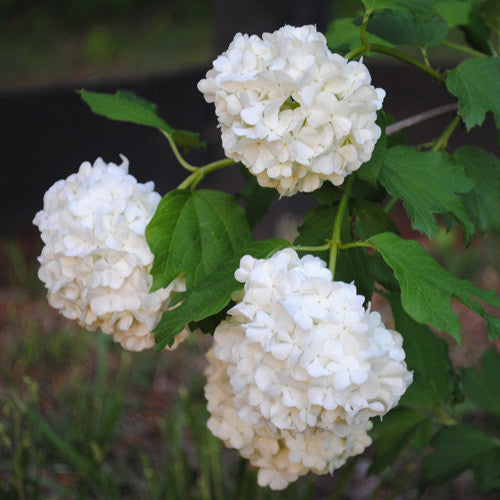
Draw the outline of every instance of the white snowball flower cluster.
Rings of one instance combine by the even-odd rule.
[[[154,190],[154,182],[142,184],[128,173],[128,160],[122,155],[122,164],[106,163],[99,157],[92,166],[89,162],[84,162],[77,173],[57,182],[44,194],[44,209],[36,214],[33,223],[39,227],[45,245],[39,258],[41,266],[38,274],[48,290],[48,300],[51,306],[60,310],[65,317],[76,320],[79,324],[90,330],[100,329],[110,335],[126,349],[136,351],[154,346],[153,330],[167,307],[172,293],[185,290],[185,281],[179,277],[167,287],[149,294],[152,278],[149,272],[154,258],[145,240],[145,229],[152,217],[161,198]],[[178,338],[177,344],[188,335],[185,330]]]
[[[210,429],[230,446],[235,447],[261,469],[259,482],[278,489],[308,470],[330,472],[344,463],[347,457],[360,453],[371,442],[366,432],[371,426],[370,418],[383,415],[396,405],[413,379],[406,366],[401,334],[385,328],[379,314],[363,308],[364,297],[357,295],[355,285],[332,281],[332,275],[321,259],[308,255],[300,259],[293,249],[285,249],[266,259],[258,260],[248,255],[242,258],[234,277],[245,285],[243,299],[229,311],[230,317],[216,328],[206,393],[211,414]],[[259,439],[264,436],[274,442],[272,451],[261,452]],[[218,382],[214,374],[217,371],[226,373]]]
[[[275,490],[282,490],[295,480],[311,471],[317,474],[325,474],[342,466],[349,457],[360,453],[371,444],[371,439],[365,432],[371,428],[371,421],[361,428],[354,428],[344,437],[330,432],[317,429],[307,434],[278,429],[272,430],[267,426],[251,425],[245,422],[237,413],[237,409],[234,403],[234,394],[227,371],[228,366],[216,358],[213,346],[206,355],[210,364],[206,371],[207,381],[205,392],[208,403],[207,407],[211,415],[207,424],[213,434],[223,440],[226,446],[237,449],[244,458],[248,459],[253,466],[258,467],[258,482],[260,486],[268,486]]]
[[[214,102],[222,133],[222,143],[227,156],[241,162],[256,176],[260,185],[277,189],[281,195],[291,196],[298,191],[310,192],[318,188],[326,179],[336,185],[341,185],[345,177],[371,158],[374,146],[381,133],[380,128],[375,123],[377,110],[381,108],[385,92],[372,86],[369,72],[362,62],[348,61],[340,55],[331,53],[327,47],[325,37],[313,26],[293,27],[287,25],[271,34],[265,32],[262,37],[237,34],[227,50],[214,61],[213,67],[198,85],[207,102]]]

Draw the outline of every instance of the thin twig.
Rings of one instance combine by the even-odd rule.
[[[398,132],[402,130],[438,116],[453,112],[458,109],[458,104],[456,101],[455,103],[445,104],[410,117],[402,120],[390,125],[386,129],[386,135],[389,136]]]

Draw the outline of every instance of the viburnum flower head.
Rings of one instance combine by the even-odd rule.
[[[331,273],[321,259],[308,255],[300,259],[293,249],[283,249],[268,259],[258,260],[248,255],[242,258],[234,277],[245,285],[243,298],[229,312],[230,317],[219,325],[214,334],[214,355],[226,366],[237,414],[247,425],[306,434],[320,429],[346,438],[355,428],[365,429],[369,418],[383,415],[396,405],[412,380],[412,375],[407,369],[401,334],[385,327],[379,314],[363,307],[364,297],[357,295],[355,285],[332,281]]]
[[[272,430],[266,425],[249,425],[238,414],[234,402],[234,393],[230,382],[226,363],[216,358],[213,346],[207,354],[209,365],[206,371],[207,381],[205,392],[210,416],[207,425],[213,434],[223,440],[226,446],[235,449],[254,466],[258,468],[258,484],[276,490],[281,490],[287,487],[289,483],[310,472],[318,474],[330,473],[343,465],[349,457],[362,453],[365,448],[371,444],[371,440],[366,431],[371,428],[371,421],[366,422],[364,427],[354,428],[345,436],[340,436],[334,433],[318,429],[311,429],[309,433],[296,433],[286,430],[276,429]]]
[[[153,278],[149,273],[154,258],[145,240],[145,229],[152,217],[161,198],[154,190],[154,182],[142,184],[128,173],[128,160],[122,155],[122,164],[106,163],[99,157],[94,163],[84,162],[77,173],[56,182],[44,195],[44,209],[38,212],[33,221],[39,228],[45,245],[39,258],[41,266],[38,274],[48,290],[48,300],[51,306],[60,310],[65,317],[76,320],[79,324],[90,330],[100,329],[110,335],[126,349],[136,351],[154,346],[153,330],[167,307],[172,293],[185,290],[185,281],[178,277],[168,287],[149,293]],[[187,336],[187,330],[178,336],[175,346]]]
[[[350,61],[328,50],[325,37],[312,26],[294,27],[286,25],[273,33],[264,33],[262,37],[238,33],[227,50],[213,62],[213,67],[197,85],[207,102],[214,103],[222,134],[222,144],[227,156],[242,163],[256,176],[260,185],[277,189],[281,195],[291,196],[298,191],[310,192],[321,186],[326,179],[336,185],[341,185],[345,177],[370,159],[376,142],[382,133],[376,122],[376,111],[381,108],[385,92],[372,86],[369,72],[362,62]]]

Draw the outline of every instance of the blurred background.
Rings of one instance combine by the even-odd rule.
[[[315,24],[323,33],[334,18],[355,15],[363,7],[359,0],[27,0],[0,0],[0,169],[0,339],[0,498],[42,499],[91,498],[176,499],[249,498],[416,498],[414,456],[403,456],[397,468],[376,477],[366,475],[370,454],[352,462],[332,477],[302,480],[280,496],[255,488],[255,474],[208,433],[202,391],[203,354],[211,339],[192,339],[173,354],[127,353],[103,335],[87,332],[66,321],[46,304],[43,287],[36,277],[38,256],[42,245],[31,219],[42,206],[43,193],[57,180],[75,172],[84,160],[119,161],[120,152],[130,158],[130,172],[142,182],[153,180],[162,195],[180,183],[186,175],[177,164],[164,138],[153,129],[110,121],[93,114],[74,91],[79,88],[112,93],[121,87],[158,104],[160,114],[173,128],[200,131],[207,149],[189,154],[188,161],[200,165],[223,157],[212,104],[206,104],[196,85],[238,31],[259,34],[287,25]],[[389,90],[384,106],[397,120],[451,101],[447,92],[420,72],[379,55],[366,60],[375,85]],[[431,254],[452,271],[486,288],[498,288],[500,263],[498,240],[488,235],[463,254],[458,233],[443,231],[429,247]],[[310,197],[298,195],[277,201],[255,230],[256,237],[281,236],[292,238],[304,211],[315,203]],[[459,308],[469,349],[453,348],[455,364],[476,363],[487,344],[482,322]],[[478,498],[467,474],[450,485],[426,494],[426,498]],[[204,179],[204,186],[236,192],[244,183],[237,169],[224,169]],[[493,122],[489,116],[484,126],[473,129],[466,142],[499,154]],[[431,140],[446,126],[449,117],[442,117],[407,131],[411,144]],[[428,56],[440,69],[456,65],[455,53],[431,48]],[[457,131],[450,143],[452,149],[464,141],[464,131]]]

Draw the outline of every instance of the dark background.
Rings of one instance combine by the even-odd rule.
[[[236,32],[260,33],[274,30],[285,24],[314,24],[324,33],[336,13],[342,15],[347,2],[308,1],[251,1],[219,0],[212,2],[187,2],[186,12],[176,13],[176,2],[162,2],[173,6],[171,23],[184,22],[188,36],[192,18],[199,31],[200,22],[211,26],[206,43],[212,43],[205,63],[153,72],[120,65],[105,50],[106,44],[112,45],[111,38],[101,40],[105,56],[94,54],[95,66],[88,59],[75,59],[76,69],[66,73],[57,71],[57,63],[52,76],[26,71],[6,72],[10,79],[0,80],[0,116],[4,125],[0,138],[0,162],[2,173],[0,188],[0,234],[9,235],[20,230],[30,230],[32,217],[42,206],[43,193],[57,180],[75,172],[83,161],[93,161],[100,156],[107,162],[119,162],[120,152],[130,159],[130,172],[142,182],[154,180],[158,191],[163,194],[177,186],[187,174],[176,162],[165,139],[156,131],[145,127],[111,121],[93,114],[74,90],[83,87],[96,91],[113,92],[119,88],[131,90],[157,104],[162,117],[174,128],[199,131],[207,144],[207,149],[188,155],[190,163],[201,165],[223,157],[213,106],[206,104],[196,85],[210,67],[212,58],[226,49]],[[10,1],[11,7],[4,12],[0,27],[10,28],[13,34],[20,34],[19,22],[28,23],[41,16],[46,22],[34,29],[41,44],[45,29],[79,31],[85,36],[82,26],[109,26],[118,19],[132,19],[140,9],[154,20],[158,1],[146,0],[87,2],[84,7],[80,0],[43,2]],[[371,72],[374,85],[388,90],[383,109],[400,119],[452,100],[452,96],[425,74],[407,65],[377,56],[365,61]],[[211,174],[204,182],[205,187],[215,186],[233,192],[243,184],[238,169],[225,169]],[[446,126],[449,117],[444,116],[408,130],[410,142],[417,143],[432,139]],[[485,126],[475,128],[466,143],[482,145],[493,152],[498,150],[489,118]],[[272,216],[278,211],[301,212],[308,202],[301,195],[274,203]],[[463,142],[464,134],[458,130],[449,145],[453,148]],[[436,66],[452,66],[454,61],[443,59]],[[274,231],[264,219],[264,234]],[[185,49],[185,40],[179,40],[179,52]],[[156,54],[163,48],[151,46],[150,51]],[[130,41],[132,47],[139,44],[139,39]],[[60,43],[70,43],[62,36]]]

